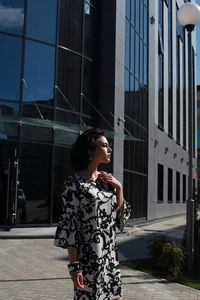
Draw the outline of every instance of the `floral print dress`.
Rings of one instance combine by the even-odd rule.
[[[126,204],[123,216],[121,216],[117,205],[115,192],[112,186],[104,184],[98,178],[95,180],[89,180],[77,174],[68,177],[64,184],[62,196],[64,206],[64,210],[57,227],[54,245],[64,248],[72,246],[77,248],[77,260],[80,261],[84,277],[85,289],[74,288],[74,300],[108,300],[115,299],[122,296],[122,291],[121,278],[117,254],[115,231],[117,226],[122,232],[125,221],[128,219],[130,211]]]

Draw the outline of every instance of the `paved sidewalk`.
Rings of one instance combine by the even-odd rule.
[[[0,232],[0,272],[0,300],[54,300],[73,300],[73,287],[67,271],[67,251],[54,246],[52,238],[56,228],[30,228],[28,229],[14,229],[9,232]],[[122,272],[124,291],[124,296],[123,300],[200,300],[200,291],[195,290],[163,279],[153,277],[142,272],[127,268],[123,266]],[[159,234],[165,234],[179,243],[181,241],[185,226],[185,216],[179,217],[152,223],[137,227],[126,227],[127,234],[118,234],[119,252],[121,260],[125,260],[147,256],[146,242],[151,236]],[[21,238],[23,235],[26,239]],[[26,237],[29,233],[29,238]]]
[[[0,299],[3,300],[65,300],[73,300],[73,289],[71,281],[68,275],[67,266],[66,250],[55,247],[51,239],[40,239],[36,240],[30,239],[7,240],[1,240],[0,257]],[[196,300],[200,299],[200,292],[196,290],[158,278],[153,277],[144,273],[124,267],[122,267],[122,273],[124,289],[124,300],[179,300]]]

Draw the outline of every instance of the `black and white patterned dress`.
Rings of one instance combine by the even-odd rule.
[[[56,246],[64,248],[72,246],[77,248],[77,258],[81,264],[85,281],[84,280],[85,289],[74,288],[74,300],[108,300],[115,299],[122,296],[122,291],[121,278],[118,261],[115,232],[116,226],[122,230],[125,222],[129,216],[129,208],[125,207],[124,217],[120,217],[115,192],[112,186],[103,184],[99,179],[95,180],[89,180],[77,174],[68,177],[64,184],[64,189],[62,194],[64,206],[64,211],[59,221],[54,242]]]

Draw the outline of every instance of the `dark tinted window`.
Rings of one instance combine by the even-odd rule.
[[[54,79],[55,57],[55,48],[50,46],[35,42],[27,40],[26,45],[26,50],[25,65],[23,87],[23,101],[44,100],[48,100],[53,98],[54,92]]]
[[[184,204],[186,201],[186,176],[187,175],[183,174],[183,181],[182,185],[183,189],[183,197],[182,200]]]
[[[81,52],[82,42],[82,31],[83,5],[83,1],[81,0],[61,0],[59,6],[59,28],[58,43],[61,45],[76,51]]]
[[[173,202],[173,170],[170,168],[168,168],[168,202],[171,203]]]
[[[21,63],[22,46],[22,42],[21,38],[13,37],[1,34],[0,35],[0,90],[0,98],[11,100],[17,100],[19,99],[20,91],[20,83]]]
[[[23,191],[25,195],[25,202],[23,206],[23,215],[19,207],[19,214],[21,214],[18,221],[20,223],[32,223],[36,224],[49,223],[49,214],[51,191],[50,187],[51,185],[51,147],[44,145],[24,143],[22,146],[20,175],[19,182],[20,187]]]
[[[157,196],[158,202],[163,202],[164,186],[164,169],[163,165],[159,164],[158,165],[157,181]]]
[[[178,172],[176,172],[176,202],[179,203],[180,201],[180,173]]]
[[[62,199],[61,195],[64,181],[67,177],[72,171],[72,169],[70,169],[70,163],[69,165],[70,157],[70,148],[56,147],[55,146],[54,159],[54,172],[53,193],[53,221],[54,223],[58,222],[58,220],[62,212]]]
[[[77,122],[78,119],[72,114],[75,112],[79,112],[80,108],[81,86],[80,88],[81,82],[81,56],[77,55],[64,50],[58,50],[58,78],[57,87],[58,85],[56,96],[57,94],[57,105],[56,103],[57,108],[62,108],[62,112],[61,110],[60,113],[66,113],[66,111],[69,111],[69,116],[65,115],[63,121],[67,117],[67,121]],[[55,117],[61,121],[61,115]]]
[[[83,24],[84,24],[83,37],[84,37],[83,42],[84,42],[83,51],[86,56],[91,57],[93,56],[93,52],[94,36],[94,21],[93,23],[94,17],[94,9],[92,5],[90,5],[88,0],[85,0],[84,5],[84,12],[83,19],[84,17]]]
[[[57,1],[53,0],[28,0],[27,15],[27,30],[26,35],[29,37],[40,40],[52,43],[55,43],[56,39],[56,27],[57,5]]]
[[[1,0],[0,3],[0,31],[2,31],[17,34],[22,34],[23,32],[24,18],[24,0]]]
[[[0,115],[9,116],[9,115],[12,116],[17,117],[19,112],[19,104],[15,102],[6,102],[0,101]]]

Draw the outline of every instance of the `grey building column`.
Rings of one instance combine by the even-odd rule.
[[[115,133],[113,150],[114,150],[113,170],[114,176],[122,182],[123,182],[124,158],[124,121],[123,123],[124,117],[124,71],[125,65],[124,67],[125,53],[125,0],[116,0],[116,25],[115,48],[115,75],[114,98],[114,127]]]

